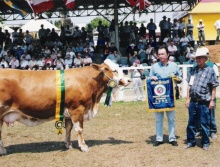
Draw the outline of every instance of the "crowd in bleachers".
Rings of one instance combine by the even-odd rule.
[[[16,28],[11,35],[7,30],[4,33],[0,27],[0,67],[3,68],[28,69],[58,69],[75,68],[89,65],[96,60],[97,54],[101,55],[102,62],[107,58],[108,58],[122,66],[131,66],[136,59],[139,59],[141,63],[149,65],[156,61],[158,61],[157,50],[160,46],[168,46],[169,54],[174,57],[176,62],[183,64],[184,62],[193,63],[194,46],[193,29],[193,25],[190,19],[186,25],[183,21],[174,19],[172,24],[169,17],[167,21],[165,15],[157,28],[156,25],[151,18],[146,27],[143,23],[139,28],[135,22],[129,21],[121,22],[119,28],[119,37],[120,47],[125,49],[122,55],[121,55],[118,48],[115,45],[115,31],[114,18],[109,27],[102,25],[102,21],[99,21],[99,24],[97,28],[98,34],[98,39],[96,47],[93,40],[93,33],[94,31],[90,23],[87,28],[82,27],[80,30],[77,26],[72,30],[68,25],[65,27],[61,27],[60,35],[57,34],[54,29],[45,29],[42,24],[38,33],[39,39],[34,39],[27,30],[24,34],[20,28],[18,32]],[[156,30],[158,28],[160,28],[160,36],[157,37]],[[200,45],[204,45],[204,41],[200,41]]]

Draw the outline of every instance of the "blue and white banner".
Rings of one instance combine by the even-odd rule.
[[[176,104],[174,86],[174,82],[172,78],[164,78],[162,79],[158,79],[157,81],[151,80],[146,80],[147,90],[146,88],[147,94],[147,111],[152,112],[159,112],[170,111],[175,110],[175,102]]]

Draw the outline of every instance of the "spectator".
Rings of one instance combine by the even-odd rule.
[[[133,83],[134,95],[135,96],[134,101],[140,100],[142,101],[144,97],[143,90],[143,84],[141,79],[141,75],[143,72],[143,70],[141,69],[134,69],[136,70],[131,70],[131,75],[133,79]],[[136,59],[132,66],[133,67],[142,67],[141,63],[140,65],[140,60]]]
[[[169,17],[167,21],[168,23],[168,29],[169,33],[168,33],[170,38],[171,38],[171,34],[172,26],[171,19]]]
[[[103,55],[101,56],[103,61],[105,60],[108,55],[109,55],[111,51],[108,43],[107,43],[104,48]]]
[[[68,53],[65,57],[64,63],[65,69],[68,69],[73,67],[73,59],[71,59],[69,54]],[[77,55],[80,54],[79,52]],[[75,60],[75,59],[74,58],[74,60]]]
[[[13,57],[12,52],[11,51],[7,51],[7,55],[4,57],[5,61],[9,63],[12,59]]]
[[[30,60],[28,65],[30,70],[37,70],[38,69],[37,65],[37,61],[34,56],[33,58],[32,56],[31,60]]]
[[[200,18],[199,23],[197,26],[198,31],[199,45],[204,46],[205,44],[205,33],[204,32],[205,24],[203,24],[202,18],[201,20]]]
[[[55,50],[52,50],[50,56],[53,60],[53,61],[57,58],[57,54],[53,51]]]
[[[25,70],[27,70],[29,68],[29,64],[27,60],[26,60],[24,56],[22,58],[21,56],[20,65],[20,69]]]
[[[76,27],[75,25],[75,31],[73,33],[73,38],[75,41],[79,41],[77,40],[80,39],[82,34],[82,32],[77,25]]]
[[[24,51],[24,54],[20,57],[23,58],[28,61],[32,60],[31,59],[30,53],[29,55],[27,51]]]
[[[3,43],[5,39],[5,35],[2,31],[2,28],[0,26],[0,48],[4,47],[3,46]]]
[[[18,45],[16,51],[15,49],[15,53],[16,55],[18,60],[20,60],[22,55],[24,54],[24,50],[22,50],[20,45]]]
[[[18,69],[19,67],[19,62],[14,55],[13,57],[9,64],[9,67],[13,69]]]
[[[176,35],[173,39],[174,44],[178,47],[179,47],[180,43],[180,39],[177,33]]]
[[[178,31],[178,35],[181,39],[184,35],[185,33],[185,22],[184,24],[183,19],[180,19]]]
[[[84,66],[83,65],[83,58],[82,60],[81,55],[79,52],[74,60],[74,67],[77,68]]]
[[[92,59],[89,57],[87,53],[86,52],[85,57],[83,60],[83,66],[90,66],[91,62],[92,64]]]
[[[181,49],[184,53],[185,52],[189,42],[189,40],[184,33],[182,37],[180,40]]]
[[[24,35],[21,28],[20,30],[19,28],[18,36],[17,40],[18,38],[18,44],[21,45],[22,45],[22,44],[24,40]]]
[[[163,15],[163,20],[160,21],[159,25],[161,32],[161,36],[160,40],[162,43],[164,39],[167,35],[168,33],[169,35],[169,25],[167,20],[165,19],[168,17],[164,16]]]
[[[190,17],[188,20],[188,24],[186,25],[187,31],[186,35],[187,34],[186,36],[191,35],[193,36],[193,29],[194,27],[193,22],[192,24]]]
[[[50,33],[50,40],[54,42],[58,40],[59,36],[58,37],[57,31],[56,33],[54,28],[52,28],[52,31]]]
[[[7,48],[7,46],[3,46],[5,47],[1,50],[0,54],[0,58],[6,56],[8,51]]]
[[[190,43],[193,48],[194,48],[194,45],[195,41],[193,36],[193,32],[189,32],[189,35],[187,37],[189,41],[189,45]]]
[[[72,40],[72,30],[71,32],[70,27],[68,24],[65,30],[65,41],[69,44]]]
[[[51,55],[46,55],[46,60],[45,58],[44,65],[45,69],[47,69],[48,70],[53,68],[53,61],[51,57],[49,56]]]
[[[156,43],[156,31],[157,27],[155,23],[154,24],[152,17],[150,20],[150,23],[147,24],[147,29],[149,32],[149,39],[151,36]]]
[[[73,61],[73,59],[77,56],[75,54],[70,47],[69,47],[66,52],[66,56],[69,55],[71,60]]]
[[[191,52],[187,53],[186,57],[188,60],[189,65],[190,64],[194,64],[195,62],[195,53],[193,48],[191,46],[190,51]]]
[[[5,60],[2,56],[0,64],[0,68],[8,68],[9,66],[7,62],[6,60],[5,62]]]
[[[173,32],[172,36],[173,38],[177,36],[178,36],[179,23],[178,23],[177,19],[174,19],[172,27]]]
[[[45,43],[47,40],[47,31],[48,30],[44,29],[44,25],[42,23],[41,28],[38,33],[38,34],[40,41],[41,46],[43,47]]]
[[[216,29],[217,35],[216,39],[215,44],[218,44],[219,40],[220,32],[220,19],[216,21],[214,25],[215,29]]]
[[[121,63],[120,62],[120,56],[117,52],[116,49],[113,53],[106,57],[108,58],[105,59],[109,59],[113,62],[117,64]]]
[[[146,32],[147,28],[145,27],[143,23],[141,23],[141,28],[140,26],[139,33],[140,37],[145,38],[146,36]]]
[[[45,59],[44,61],[43,56],[40,56],[39,59],[36,64],[38,69],[41,70],[43,69],[45,63]]]
[[[178,54],[177,55],[178,50],[176,46],[175,46],[173,41],[171,41],[170,44],[169,48],[168,46],[169,55],[174,57],[177,58]]]
[[[33,39],[34,38],[30,35],[28,30],[26,30],[26,34],[24,36],[24,40],[27,47],[32,43]]]
[[[159,58],[154,48],[153,47],[149,55],[149,57],[150,63],[152,63],[155,58],[158,62]],[[150,65],[151,64],[149,64],[149,65]]]
[[[14,32],[12,32],[12,41],[14,45],[18,45],[18,35],[17,28],[14,28]]]
[[[54,66],[56,70],[63,70],[66,62],[67,66],[68,66],[67,70],[69,67],[72,67],[72,60],[70,59],[70,55],[69,57],[70,63],[71,61],[70,66],[66,61],[65,63],[61,56],[57,56],[57,57],[54,61]]]

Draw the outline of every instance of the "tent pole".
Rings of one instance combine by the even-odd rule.
[[[118,50],[118,54],[122,55],[120,53],[119,42],[119,38],[118,23],[118,11],[117,0],[114,0],[114,13],[115,27],[115,46],[116,46]]]

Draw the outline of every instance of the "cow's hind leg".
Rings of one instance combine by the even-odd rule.
[[[67,149],[71,149],[72,148],[71,139],[71,131],[73,127],[73,123],[72,123],[71,119],[65,119],[65,125],[66,133],[66,137],[65,141],[66,143],[66,147]]]
[[[3,121],[4,120],[0,119],[0,155],[3,155],[7,153],[7,150],[4,148],[2,140],[2,131]]]
[[[81,151],[86,152],[90,151],[89,150],[89,149],[85,142],[83,136],[82,138],[83,124],[84,109],[86,109],[82,106],[80,106],[76,109],[71,111],[70,109],[69,112],[71,116],[72,121],[75,132],[76,131],[78,139],[78,144],[81,150]]]

